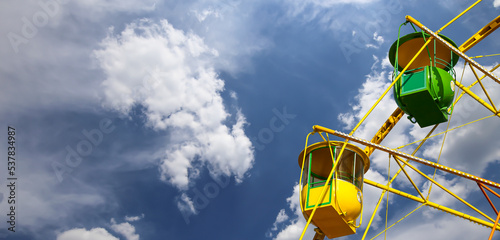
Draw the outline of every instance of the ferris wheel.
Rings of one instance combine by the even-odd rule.
[[[482,1],[478,0],[437,31],[431,30],[411,16],[406,16],[406,21],[399,27],[412,27],[414,32],[397,38],[388,53],[390,62],[394,68],[391,84],[373,105],[349,134],[315,125],[312,132],[307,135],[305,146],[298,158],[298,163],[301,170],[300,183],[300,208],[307,222],[300,239],[302,239],[310,223],[316,226],[314,240],[322,240],[326,237],[334,238],[355,234],[358,227],[365,226],[365,231],[360,239],[365,239],[378,209],[386,193],[395,194],[419,203],[417,209],[408,213],[405,217],[411,214],[420,207],[430,207],[489,228],[491,240],[495,232],[500,230],[500,214],[489,196],[499,197],[500,183],[474,175],[440,163],[416,156],[416,154],[429,138],[448,132],[490,117],[500,117],[500,104],[495,105],[491,94],[492,86],[500,89],[500,79],[493,74],[500,64],[488,69],[476,62],[476,58],[500,56],[500,53],[470,57],[464,54],[500,26],[500,15],[492,20],[460,46],[440,32]],[[418,165],[424,165],[443,172],[475,182],[492,208],[495,215],[488,215],[450,190],[436,180],[419,170]],[[390,148],[380,144],[405,114],[412,123],[429,130],[425,138],[413,143],[418,145],[410,154],[401,150],[404,146],[397,148]],[[398,108],[389,116],[371,140],[362,139],[353,135],[391,89]],[[454,128],[448,128],[456,106],[465,94],[489,111],[491,115],[473,121],[465,122]],[[441,205],[429,199],[430,189],[428,194],[423,193],[412,178],[410,172],[416,173],[434,186],[440,188],[470,208],[467,213]],[[387,182],[381,183],[363,177],[370,167],[370,157],[374,151],[389,153],[389,161],[395,162],[399,168],[395,174],[387,174]],[[362,221],[363,201],[376,201],[363,198],[363,188],[365,184],[381,189],[382,193],[368,223]],[[464,84],[454,68],[461,58],[464,63],[463,70],[470,70],[476,78],[472,84]],[[393,188],[391,184],[398,175],[405,175],[407,180],[417,194],[413,194]],[[449,122],[446,131],[432,135],[438,124]],[[309,136],[317,134],[322,138],[318,142],[309,144]],[[330,140],[331,135],[345,140],[337,141]],[[386,225],[384,232],[391,227]],[[488,81],[496,84],[484,84]],[[357,146],[365,146],[364,150]]]

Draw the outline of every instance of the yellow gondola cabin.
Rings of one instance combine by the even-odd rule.
[[[316,226],[329,238],[334,238],[354,234],[357,228],[356,221],[362,210],[363,204],[363,193],[362,195],[364,173],[369,169],[370,164],[369,159],[365,152],[356,146],[348,143],[341,157],[338,156],[344,143],[336,141],[329,141],[330,145],[326,142],[321,142],[308,146],[305,150],[305,157],[303,150],[299,156],[298,161],[302,171],[302,178],[301,180],[302,188],[300,196],[301,208],[305,218],[308,219],[317,203],[327,179],[332,170],[335,161],[339,161],[337,165],[337,169],[327,187],[327,191],[323,199],[319,202],[319,206],[314,214],[311,222]]]

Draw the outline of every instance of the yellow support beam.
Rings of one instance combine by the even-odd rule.
[[[482,40],[499,27],[500,27],[500,15],[497,17],[476,33],[470,38],[466,41],[458,48],[461,52],[465,52]]]
[[[479,0],[477,1],[473,4],[463,11],[461,13],[451,20],[440,29],[437,31],[435,32],[437,33],[441,32],[443,30],[448,26],[459,18],[464,14],[474,7],[475,6],[483,0]]]
[[[479,58],[488,57],[495,56],[499,56],[500,54],[500,53],[495,54],[484,55],[480,55],[472,57],[471,56],[472,59]]]
[[[368,146],[374,147],[374,148],[391,154],[397,156],[417,162],[452,174],[478,182],[491,186],[498,188],[500,188],[500,184],[480,177],[451,168],[434,162],[417,157],[383,146],[368,141],[357,137],[351,136],[347,134],[320,126],[316,125],[312,128],[317,132],[326,132],[345,139],[351,141],[359,143]]]
[[[383,190],[379,199],[379,201],[376,206],[374,212],[373,210],[372,216],[370,219],[370,221],[367,226],[363,235],[362,240],[364,240],[370,227],[373,220],[375,216],[377,210],[380,204],[383,197],[386,192],[387,191]],[[406,162],[402,167],[402,168],[397,171],[389,182],[388,184],[390,185],[396,178],[400,173],[402,170],[406,165]],[[423,140],[419,145],[414,151],[412,154],[413,155],[416,153],[425,142],[427,140]],[[439,124],[436,124],[429,133],[428,133],[426,137],[430,137],[428,136],[436,129]],[[409,161],[408,159],[407,162]]]
[[[401,77],[402,77],[404,73],[417,58],[426,47],[431,43],[434,38],[432,36],[428,38],[424,44],[415,55],[408,63],[407,65],[399,74],[387,88],[373,105],[368,111],[360,120],[350,133],[350,135],[353,135],[354,133],[359,127],[366,119],[369,115],[375,108],[389,91]]]
[[[395,159],[397,164],[398,164],[400,168],[404,173],[409,181],[410,181],[412,185],[422,198],[422,199],[426,200],[426,199],[418,188],[417,186],[411,178],[409,174],[408,174],[404,168],[404,167],[398,160],[396,156],[394,156]],[[404,164],[410,166],[410,164],[408,163]]]
[[[399,108],[397,108],[385,122],[374,136],[371,141],[372,142],[378,144],[380,144],[386,136],[394,127],[404,114],[404,112]],[[367,147],[363,150],[366,152],[367,156],[371,155],[375,149],[371,147]]]
[[[495,222],[492,228],[492,230],[489,237],[489,240],[492,240],[495,228],[497,227],[500,219],[500,213],[499,213]]]
[[[415,60],[420,53],[432,42],[433,37],[430,37],[420,49],[414,57],[410,60],[408,64],[394,80],[390,85],[379,98],[375,103],[358,123],[353,129],[350,134],[354,134],[354,133],[378,104],[389,91],[396,82],[401,78],[403,74]],[[324,198],[327,189],[326,185],[330,182],[333,174],[333,170],[335,169],[336,165],[333,166],[332,171],[328,177],[318,200],[318,201],[313,209],[299,239],[302,240],[305,233],[319,204],[319,200]],[[348,141],[347,138],[339,154],[339,158],[341,157],[346,145]],[[338,162],[334,163],[337,164]]]
[[[378,183],[365,178],[363,182],[368,184],[381,189],[407,198],[434,208],[468,220],[492,229],[495,227],[497,231],[500,231],[500,226],[494,226],[493,222],[486,221],[469,215],[447,207],[438,204],[430,201],[426,201],[421,198],[405,192],[395,189],[389,187],[383,184]]]
[[[484,120],[488,118],[493,117],[496,115],[494,114],[492,115],[491,115],[478,119],[475,120],[461,125],[436,134],[432,135],[428,134],[425,138],[415,141],[411,143],[406,144],[396,148],[394,149],[401,149],[408,146],[412,145],[418,142],[424,141],[426,140],[448,132],[468,125],[479,121]],[[437,126],[436,124],[435,126]]]
[[[473,83],[466,88],[469,89],[473,87],[474,85],[478,83],[478,80],[481,80],[487,76],[485,75],[484,75],[481,77]],[[454,103],[455,104],[460,100],[465,93],[466,92],[462,92],[457,98]],[[493,72],[500,67],[500,64],[498,64],[489,71],[492,72]],[[464,67],[465,69],[465,64]]]
[[[482,212],[478,209],[473,206],[469,203],[452,192],[442,185],[440,184],[432,178],[431,178],[419,170],[415,167],[408,163],[406,163],[407,165],[408,166],[425,178],[430,181],[434,184],[441,188],[443,190],[454,197],[458,200],[466,205],[487,219],[493,222],[493,219],[488,216]],[[395,156],[394,155],[394,159],[397,161],[404,161],[399,158],[400,157]],[[427,199],[425,200],[428,200],[428,196]]]
[[[480,80],[480,79],[476,72],[472,66],[472,65],[469,64],[470,67],[473,73],[477,80],[477,81],[480,85],[483,91],[487,97],[491,104],[491,105],[495,111],[496,113],[497,111],[497,110],[496,106],[495,106],[493,101],[489,95],[486,89]]]
[[[423,206],[427,205],[426,204],[422,204],[420,205],[416,208],[410,212],[406,215],[401,218],[390,226],[383,230],[378,234],[371,238],[370,240],[376,239],[378,236],[387,231],[391,228],[395,226],[396,224],[400,222],[407,217],[412,214]]]
[[[377,210],[379,207],[383,199],[385,192],[387,192],[387,190],[383,190],[381,196],[380,196],[378,201],[376,205],[374,211],[373,209],[372,215],[366,228],[361,240],[365,240],[366,236],[371,225],[376,215]],[[366,183],[367,179],[364,179],[364,183]]]
[[[459,82],[455,82],[456,87],[457,86],[465,92],[470,95],[470,96],[481,104],[496,115],[500,117],[500,113],[495,110],[497,109],[494,108],[485,101],[471,91]]]
[[[410,16],[406,16],[406,20],[416,25],[420,28],[438,41],[452,51],[458,55],[470,64],[498,83],[500,83],[500,79],[496,76],[487,70],[481,65],[476,62],[472,59],[456,48],[432,31],[412,17]]]

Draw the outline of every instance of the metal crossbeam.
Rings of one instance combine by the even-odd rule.
[[[374,136],[371,141],[372,142],[378,144],[380,144],[386,136],[394,127],[402,117],[405,113],[399,108],[397,108],[386,121],[381,127],[377,133]],[[371,155],[375,149],[371,147],[367,147],[363,150],[366,152],[367,156]]]
[[[463,58],[466,61],[478,69],[486,75],[498,83],[500,83],[500,79],[496,76],[484,68],[483,66],[476,62],[472,59],[446,41],[437,34],[432,31],[412,17],[410,16],[406,16],[406,20],[416,25],[424,31],[433,37],[438,41],[456,54]]]
[[[468,220],[472,221],[476,223],[492,229],[500,230],[500,226],[492,222],[483,220],[469,215],[455,210],[438,204],[430,201],[426,201],[421,198],[405,192],[386,186],[386,185],[375,182],[368,179],[364,179],[364,183],[366,183],[373,186],[390,192],[407,198],[424,204],[434,208]]]
[[[317,132],[326,132],[345,139],[362,144],[366,146],[374,147],[376,149],[407,159],[441,170],[446,172],[478,182],[491,186],[498,188],[500,188],[500,184],[480,177],[451,168],[434,162],[417,157],[411,155],[406,153],[402,152],[377,144],[368,141],[357,137],[351,136],[347,134],[334,130],[326,128],[321,126],[316,125],[312,128]]]
[[[461,52],[465,52],[482,40],[499,27],[500,27],[500,15],[497,17],[476,33],[470,38],[466,41],[458,48]]]

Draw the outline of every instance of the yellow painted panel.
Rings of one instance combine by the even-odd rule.
[[[337,200],[338,204],[336,204],[334,192],[332,192],[331,203],[329,198],[331,189],[329,186],[327,192],[322,200],[313,217],[312,223],[323,231],[328,238],[333,238],[353,234],[356,232],[355,222],[361,211],[362,205],[362,194],[360,190],[351,183],[341,180],[336,180],[337,190],[338,195]],[[303,189],[301,195],[301,200],[304,207],[305,208],[303,213],[306,218],[310,215],[322,191],[322,187],[311,188],[308,192],[308,186],[306,185]],[[307,199],[307,194],[309,191],[309,199]],[[321,205],[321,203],[329,203],[327,204]]]

